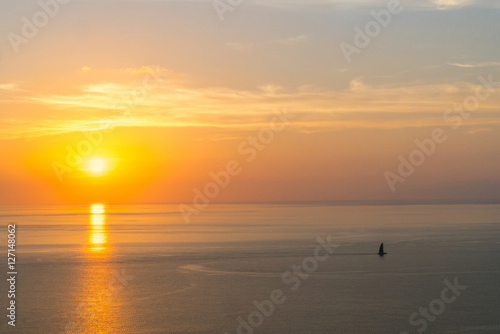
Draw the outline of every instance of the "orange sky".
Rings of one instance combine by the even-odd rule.
[[[212,201],[422,200],[469,201],[500,201],[499,89],[492,92],[465,118],[457,111],[446,112],[480,90],[486,92],[479,77],[500,81],[498,55],[498,10],[481,1],[416,1],[397,16],[382,34],[348,64],[338,46],[342,41],[352,42],[354,26],[370,21],[370,9],[383,10],[385,2],[320,1],[305,6],[302,1],[283,1],[283,6],[272,6],[252,0],[221,21],[209,2],[148,1],[104,1],[100,3],[76,0],[62,8],[51,21],[15,53],[7,39],[0,46],[4,50],[0,65],[0,204],[79,203],[191,202],[197,188],[201,190],[212,180],[210,174],[226,169],[228,163],[236,160],[241,170]],[[392,192],[384,173],[397,173],[400,155],[407,159],[416,148],[415,140],[430,139],[435,128],[445,129],[447,139]],[[38,4],[2,4],[0,35],[21,31],[21,18],[39,11]],[[89,161],[97,157],[105,161],[104,172],[89,171]],[[272,135],[272,141],[251,143],[262,131]],[[80,151],[81,158],[71,164],[67,154]],[[285,130],[269,130],[272,119]],[[289,117],[284,124],[276,113]]]

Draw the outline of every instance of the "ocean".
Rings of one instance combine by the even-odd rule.
[[[339,206],[320,204],[213,204],[192,217],[189,224],[184,221],[177,205],[109,205],[97,204],[82,206],[4,207],[0,210],[1,229],[0,234],[1,260],[5,278],[10,278],[7,262],[8,224],[15,225],[15,298],[7,297],[11,284],[6,279],[1,286],[2,333],[131,333],[246,333],[354,334],[453,333],[500,333],[500,205]],[[9,318],[11,300],[15,301],[15,328]],[[386,256],[376,255],[383,241]]]

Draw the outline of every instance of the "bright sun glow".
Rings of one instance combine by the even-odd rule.
[[[98,175],[103,173],[106,169],[106,164],[105,160],[101,158],[95,157],[96,158],[92,158],[89,163],[89,171],[93,174]]]
[[[104,205],[102,204],[98,204],[96,203],[91,205],[91,214],[104,214]]]

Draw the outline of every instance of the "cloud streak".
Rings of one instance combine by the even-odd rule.
[[[183,84],[164,83],[138,100],[122,99],[137,87],[132,83],[104,83],[81,86],[79,95],[51,95],[17,98],[17,102],[35,110],[41,107],[64,111],[64,115],[73,115],[73,119],[37,121],[7,121],[2,126],[9,137],[25,137],[73,131],[90,126],[98,121],[110,120],[124,126],[157,127],[161,126],[190,127],[216,127],[232,129],[255,129],[264,125],[271,111],[286,106],[299,116],[291,130],[311,132],[353,128],[396,128],[434,126],[442,124],[441,114],[466,96],[474,92],[477,86],[463,81],[452,84],[427,84],[407,86],[375,86],[367,84],[361,79],[354,79],[348,87],[342,89],[328,90],[310,86],[301,86],[293,89],[271,84],[263,85],[252,90],[241,90],[219,87],[190,88]],[[492,97],[470,121],[471,125],[481,125],[497,122],[499,97]]]
[[[13,83],[8,83],[4,84],[0,84],[0,90],[10,91],[19,89],[18,88],[18,85]]]
[[[274,43],[292,47],[303,43],[307,40],[308,36],[303,34],[301,35],[300,35],[284,39],[280,39],[272,41],[272,43]]]
[[[500,62],[486,62],[482,63],[473,63],[469,64],[463,63],[447,63],[451,66],[459,67],[464,68],[472,68],[491,67],[500,67]]]

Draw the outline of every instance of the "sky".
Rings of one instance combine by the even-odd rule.
[[[294,201],[395,201],[500,202],[500,57],[500,4],[494,1],[444,0],[378,1],[302,0],[185,1],[61,0],[25,1],[1,1],[0,7],[0,204],[127,203],[193,202],[198,192],[215,202]],[[239,164],[226,183],[219,180],[217,195],[207,195],[204,190],[233,160]]]

